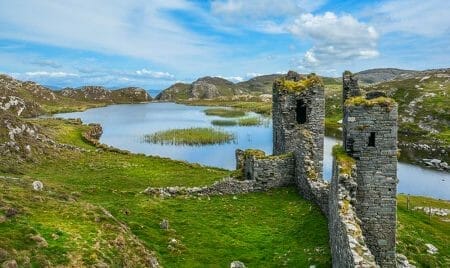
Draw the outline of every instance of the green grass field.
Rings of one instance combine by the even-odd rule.
[[[0,178],[0,262],[13,259],[21,266],[84,266],[106,264],[115,267],[125,266],[134,267],[145,266],[153,252],[164,267],[228,267],[231,261],[240,260],[250,267],[310,267],[331,267],[326,219],[315,205],[301,198],[293,188],[283,188],[267,192],[243,195],[190,198],[179,197],[166,199],[155,198],[141,193],[146,187],[181,186],[204,186],[230,175],[230,171],[156,157],[99,150],[84,142],[81,135],[87,128],[69,121],[46,119],[35,121],[58,141],[86,148],[88,152],[62,151],[57,155],[49,155],[33,163],[17,163],[15,174],[0,172],[3,175],[20,179]],[[450,254],[447,245],[450,238],[449,223],[434,215],[430,220],[424,212],[405,210],[405,196],[399,196],[398,215],[398,251],[406,255],[419,266],[430,267],[447,267]],[[413,206],[430,204],[434,207],[450,207],[448,202],[416,197],[411,197]],[[431,243],[439,248],[439,254],[430,256],[424,247],[424,243]],[[31,191],[32,180],[41,180],[44,184],[44,192]],[[169,219],[170,230],[163,230],[158,226],[162,219]],[[43,246],[35,236],[43,237],[49,245]],[[9,215],[12,208],[18,213]]]

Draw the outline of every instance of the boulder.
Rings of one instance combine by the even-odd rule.
[[[2,264],[2,268],[17,268],[18,266],[17,262],[14,260],[8,260],[10,261],[6,261]]]
[[[43,189],[43,183],[40,181],[34,181],[32,184],[33,190],[38,191],[42,191]]]
[[[244,268],[246,267],[244,263],[240,261],[233,261],[232,263],[231,261],[230,268]]]
[[[160,224],[160,228],[166,230],[170,229],[169,228],[169,221],[167,219],[163,219],[161,223]]]

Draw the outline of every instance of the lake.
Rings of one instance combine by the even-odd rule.
[[[92,109],[83,112],[67,113],[54,115],[63,118],[81,118],[84,123],[100,123],[104,129],[100,142],[122,149],[137,153],[143,153],[149,155],[154,155],[228,169],[235,169],[235,149],[241,149],[254,148],[263,150],[268,154],[272,154],[272,128],[271,121],[266,119],[266,123],[260,126],[245,127],[235,126],[220,128],[235,134],[236,140],[232,143],[216,145],[196,146],[184,146],[152,144],[143,142],[143,136],[157,131],[175,128],[204,127],[210,127],[212,120],[224,118],[213,116],[206,116],[202,111],[209,107],[189,106],[172,103],[145,103],[147,104],[115,105]],[[450,173],[436,171],[405,163],[398,163],[398,175],[399,179],[398,192],[416,195],[421,195],[450,200]],[[324,178],[328,180],[331,176],[332,161],[331,148],[340,141],[334,138],[326,137],[324,155]],[[261,116],[254,113],[248,113],[248,116]]]

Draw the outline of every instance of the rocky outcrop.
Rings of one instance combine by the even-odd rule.
[[[59,93],[60,95],[65,97],[83,101],[95,102],[110,103],[138,103],[151,101],[152,99],[145,89],[140,88],[136,87],[131,87],[123,88],[115,90],[110,90],[100,86],[85,86],[77,89],[71,88],[66,88],[62,89]]]
[[[148,102],[152,100],[151,96],[148,93],[145,89],[137,87],[128,87],[110,91],[111,92],[112,100],[114,103],[137,103]]]
[[[360,82],[365,83],[376,83],[388,81],[392,80],[399,76],[403,76],[405,75],[417,73],[417,71],[410,70],[406,70],[391,68],[379,68],[377,69],[371,69],[362,71],[355,74],[355,78],[357,78]]]
[[[155,100],[165,101],[188,100],[211,99],[226,96],[232,96],[238,93],[235,84],[225,79],[217,77],[204,77],[195,81],[191,84],[177,83],[166,89],[156,96]]]
[[[78,89],[70,88],[65,88],[59,91],[53,91],[36,83],[28,81],[24,82],[5,75],[0,75],[0,110],[7,111],[21,117],[34,117],[57,110],[63,107],[67,110],[76,110],[79,106],[96,104],[135,103],[147,102],[152,100],[150,96],[145,89],[134,87],[130,87],[114,90],[110,90],[100,86],[86,86]],[[74,101],[76,101],[76,105],[73,105]]]

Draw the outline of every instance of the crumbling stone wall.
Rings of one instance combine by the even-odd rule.
[[[342,104],[343,110],[345,106],[344,104],[345,100],[346,100],[351,97],[359,96],[361,95],[361,91],[358,84],[358,79],[349,71],[345,71],[343,74],[342,82],[343,82],[342,100]]]
[[[343,121],[344,145],[346,152],[356,160],[357,172],[356,212],[361,221],[362,230],[368,246],[375,257],[378,264],[383,267],[395,267],[396,263],[395,247],[396,221],[397,167],[397,104],[382,96],[372,99],[365,99],[361,97],[354,97],[346,100],[344,117]]]
[[[396,267],[395,244],[396,220],[396,192],[397,180],[396,176],[397,158],[397,104],[380,93],[371,93],[363,97],[357,82],[351,73],[346,71],[343,76],[343,143],[342,156],[351,160],[351,165],[343,169],[343,159],[338,157],[334,158],[333,175],[331,185],[322,178],[325,103],[323,83],[314,75],[306,77],[291,71],[284,77],[275,81],[273,89],[273,146],[274,156],[265,156],[264,152],[256,150],[236,151],[237,169],[241,171],[245,179],[244,191],[251,189],[264,189],[287,185],[293,181],[303,197],[317,204],[329,219],[330,241],[334,267]],[[227,182],[225,188],[236,190],[240,184],[236,182]],[[292,157],[283,157],[290,153]]]
[[[294,159],[292,154],[288,154],[273,156],[266,156],[264,152],[260,150],[248,150],[244,151],[238,150],[236,151],[238,165],[237,169],[242,171],[242,179],[250,181],[255,181],[262,188],[267,189],[292,185],[294,181]]]
[[[363,237],[360,224],[361,222],[357,216],[355,207],[356,201],[357,182],[356,173],[356,164],[353,162],[345,162],[345,159],[341,159],[334,157],[333,162],[333,169],[329,200],[329,212],[328,223],[333,267],[377,267],[374,257],[366,245],[364,235]]]

